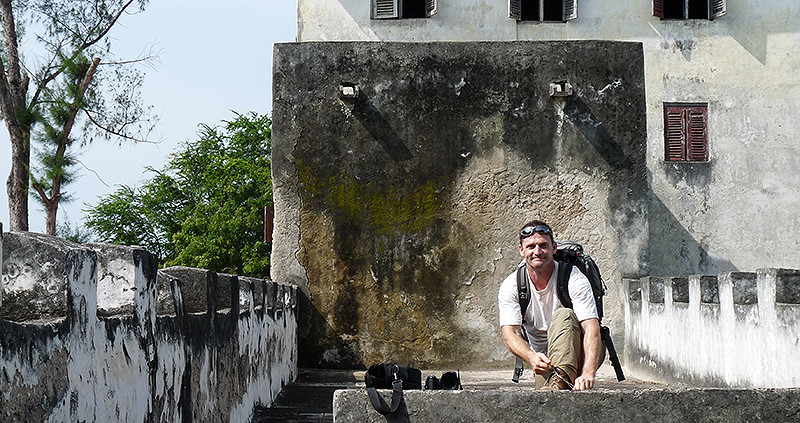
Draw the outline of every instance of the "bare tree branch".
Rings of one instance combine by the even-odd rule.
[[[80,49],[84,49],[95,44],[101,40],[110,30],[129,6],[133,3],[134,0],[128,0],[121,8],[108,24],[104,30],[95,38],[93,40],[89,40],[83,43]]]
[[[136,143],[151,144],[157,144],[161,141],[149,141],[146,137],[142,138],[131,136],[117,129],[112,128],[99,122],[93,115],[91,111],[84,109],[84,112],[91,123],[98,128],[107,133]],[[123,127],[139,122],[135,120],[121,125]],[[153,130],[149,130],[148,134]]]
[[[46,206],[52,201],[44,191],[40,184],[34,181],[31,185],[34,189],[39,195],[43,203]]]
[[[58,143],[66,145],[68,142],[68,138],[74,124],[78,112],[81,108],[80,105],[83,101],[84,96],[100,62],[100,58],[98,57],[93,59],[92,63],[87,71],[85,76],[78,87],[78,91],[75,96],[73,103],[70,109],[69,116],[62,130],[62,138]]]
[[[102,179],[98,172],[97,172],[93,169],[88,167],[85,163],[80,160],[76,158],[75,161],[80,164],[87,170],[93,173],[102,184],[109,188],[111,188],[111,186]]]
[[[69,60],[75,60],[82,51],[94,45],[103,39],[125,11],[135,0],[128,0],[112,18],[104,29],[98,33],[96,37],[92,39],[86,38],[75,50]],[[63,65],[50,75],[44,77],[39,83],[37,88],[45,86],[59,76],[64,70]],[[80,34],[78,34],[73,31],[57,17],[51,15],[43,11],[40,11],[46,16],[54,21],[62,24],[62,26],[78,38]],[[53,53],[51,63],[55,60],[64,44],[62,39],[62,42]],[[87,37],[93,33],[102,25],[103,21],[100,19],[92,30],[87,32]],[[36,104],[35,100],[37,99],[42,89],[38,89],[32,98],[31,105]],[[1,0],[4,1],[11,1],[9,0]]]

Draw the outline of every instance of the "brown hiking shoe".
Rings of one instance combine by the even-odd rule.
[[[573,382],[572,382],[566,372],[558,368],[553,368],[550,373],[550,375],[545,385],[540,390],[571,390],[573,386]]]

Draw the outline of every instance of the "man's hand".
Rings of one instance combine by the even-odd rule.
[[[545,355],[531,350],[532,353],[529,364],[531,365],[533,369],[536,374],[545,375],[549,371],[550,367],[551,360]]]
[[[507,347],[513,354],[529,364],[533,367],[535,373],[543,375],[547,373],[550,368],[550,360],[545,354],[541,354],[531,349],[527,343],[522,339],[522,328],[518,325],[503,325],[501,329]]]
[[[595,380],[595,374],[591,374],[589,375],[582,375],[578,377],[575,381],[573,390],[579,391],[584,390],[593,389]]]

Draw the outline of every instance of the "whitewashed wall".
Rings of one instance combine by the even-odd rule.
[[[20,233],[5,233],[5,248],[22,243],[45,250],[55,246],[65,252],[65,263],[37,263],[52,270],[51,278],[65,278],[65,283],[44,284],[31,291],[12,290],[14,302],[49,295],[67,295],[67,314],[26,321],[0,321],[0,421],[98,422],[117,421],[177,422],[198,421],[251,422],[255,405],[269,406],[286,383],[293,381],[297,373],[297,288],[262,280],[219,275],[199,269],[171,268],[157,278],[155,257],[140,248],[96,245],[89,247],[50,240],[50,246],[42,246],[43,235]],[[2,282],[11,288],[36,285],[22,280],[36,272],[14,271],[14,284],[8,284],[9,275],[4,273]],[[6,269],[33,269],[9,251],[4,251]],[[185,307],[183,297],[202,297],[201,303]],[[66,286],[69,292],[49,292],[46,287]]]
[[[624,286],[629,294],[625,302],[625,338],[626,366],[653,373],[662,378],[689,384],[705,386],[756,387],[800,387],[800,362],[794,358],[800,354],[800,271],[783,269],[762,269],[755,273],[737,272],[724,273],[717,276],[694,276],[687,278],[659,278],[625,279]]]

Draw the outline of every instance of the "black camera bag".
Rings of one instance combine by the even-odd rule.
[[[370,365],[365,375],[365,382],[370,401],[372,405],[380,414],[385,415],[393,413],[399,408],[403,395],[402,393],[403,389],[422,389],[422,373],[419,369],[390,363]],[[377,389],[392,389],[392,395],[391,406],[387,405],[381,396],[377,393]]]

